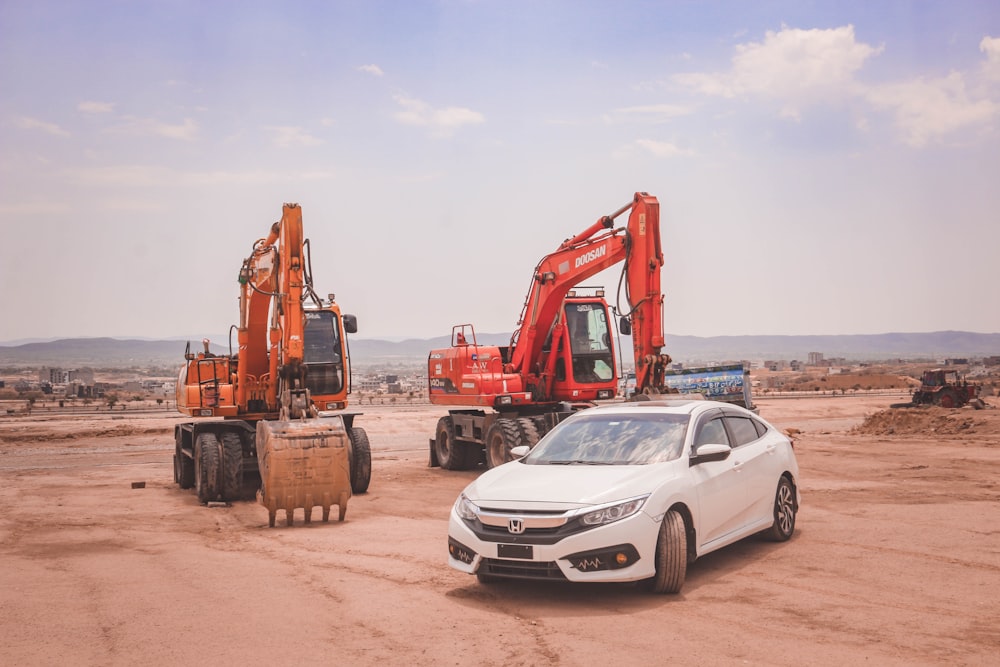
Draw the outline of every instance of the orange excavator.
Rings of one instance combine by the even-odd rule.
[[[256,496],[269,512],[269,524],[274,527],[277,510],[285,509],[287,525],[292,525],[294,509],[302,507],[308,524],[313,507],[320,506],[327,522],[331,505],[338,505],[341,521],[352,493],[366,492],[371,474],[370,445],[365,430],[354,426],[355,414],[345,412],[350,382],[349,350],[345,334],[357,332],[356,317],[342,314],[331,293],[324,302],[313,289],[309,240],[303,237],[301,208],[296,204],[284,204],[281,220],[273,224],[267,236],[256,241],[240,270],[240,318],[237,326],[238,353],[225,355],[213,354],[206,339],[203,352],[192,354],[189,342],[176,387],[176,406],[181,413],[198,417],[222,417],[218,420],[185,422],[175,426],[174,480],[182,488],[195,488],[201,503],[224,502]]]
[[[429,397],[433,404],[458,406],[438,421],[435,437],[430,440],[430,463],[448,469],[469,469],[483,461],[491,468],[510,460],[512,447],[535,444],[542,435],[575,411],[616,396],[618,381],[616,357],[609,323],[613,321],[602,289],[576,287],[603,270],[623,262],[619,293],[624,285],[629,309],[620,318],[620,332],[633,338],[637,395],[645,397],[661,393],[677,393],[665,384],[664,375],[671,358],[660,351],[664,345],[660,275],[663,259],[660,240],[659,205],[655,197],[640,191],[633,200],[565,242],[536,265],[517,328],[508,346],[479,345],[471,323],[453,326],[451,347],[430,351],[428,362]],[[629,211],[626,227],[614,228],[616,219]]]

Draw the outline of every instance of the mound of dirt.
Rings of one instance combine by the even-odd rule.
[[[974,418],[973,414],[963,410],[957,410],[934,407],[925,408],[889,408],[866,416],[863,423],[851,429],[851,434],[878,435],[935,434],[944,435],[952,435],[977,433],[977,429],[989,426],[986,420]]]

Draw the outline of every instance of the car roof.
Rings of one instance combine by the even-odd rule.
[[[733,407],[718,401],[702,400],[687,398],[665,398],[661,399],[629,401],[603,404],[585,411],[592,414],[632,414],[638,412],[652,411],[677,414],[687,414],[691,415],[726,406]]]

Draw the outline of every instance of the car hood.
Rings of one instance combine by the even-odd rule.
[[[656,486],[673,476],[669,469],[670,463],[642,465],[528,465],[517,462],[511,462],[488,471],[467,487],[464,493],[471,501],[484,508],[494,508],[548,510],[564,510],[596,505],[651,493]]]

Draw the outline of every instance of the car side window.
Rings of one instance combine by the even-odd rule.
[[[746,417],[729,415],[726,419],[731,432],[735,441],[733,446],[739,446],[757,440],[760,436],[752,419]]]
[[[722,417],[717,417],[701,425],[696,436],[694,444],[695,448],[704,444],[724,444],[729,445],[730,441],[724,425]]]
[[[767,432],[768,428],[764,423],[756,419],[751,419],[757,431],[759,437],[763,437],[766,432]]]

